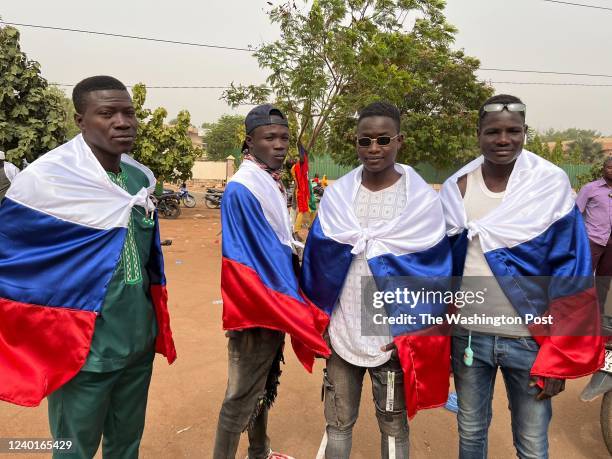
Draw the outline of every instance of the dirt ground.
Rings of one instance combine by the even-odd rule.
[[[179,358],[171,367],[161,358],[157,356],[149,397],[146,427],[141,447],[141,458],[210,458],[219,408],[225,391],[227,372],[226,339],[221,329],[220,278],[220,226],[219,211],[206,209],[199,197],[196,209],[185,209],[178,220],[163,220],[161,224],[162,238],[174,240],[172,246],[164,248],[173,330]],[[270,414],[269,431],[273,448],[301,459],[316,458],[324,429],[321,396],[322,362],[318,362],[312,374],[306,373],[288,348],[277,401]],[[554,400],[554,415],[550,432],[550,457],[555,458],[608,458],[599,429],[599,401],[584,404],[577,398],[588,379],[569,381],[566,391]],[[411,425],[411,458],[452,458],[458,455],[458,444],[454,414],[441,408],[419,413]],[[49,438],[44,401],[39,408],[24,408],[0,402],[0,437]],[[360,415],[353,436],[352,459],[370,459],[380,457],[380,436],[375,418],[369,381],[366,375]],[[490,458],[515,458],[505,391],[500,375],[496,389],[493,420],[489,435]],[[245,457],[247,444],[243,435],[238,457]],[[19,458],[46,456],[18,454]],[[13,456],[0,453],[1,458]]]

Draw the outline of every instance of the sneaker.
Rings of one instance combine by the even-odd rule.
[[[269,455],[268,455],[267,459],[295,459],[294,457],[286,455],[281,453],[270,451]]]
[[[295,459],[294,457],[290,456],[270,450],[266,459]],[[248,455],[245,459],[249,459]]]

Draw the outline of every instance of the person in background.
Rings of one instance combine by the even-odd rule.
[[[576,203],[584,218],[588,234],[592,260],[592,268],[597,278],[597,289],[600,308],[603,310],[610,285],[610,278],[612,274],[612,157],[607,157],[603,163],[602,172],[602,177],[586,184],[581,188],[576,199]]]

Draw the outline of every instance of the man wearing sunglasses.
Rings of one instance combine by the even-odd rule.
[[[552,415],[551,398],[564,390],[566,379],[580,377],[596,371],[603,359],[603,348],[598,328],[599,319],[592,281],[588,238],[567,176],[561,169],[523,148],[526,131],[526,107],[518,97],[499,94],[487,100],[480,109],[477,135],[481,156],[464,166],[444,183],[441,193],[453,254],[454,276],[463,276],[461,288],[465,291],[486,287],[485,302],[461,309],[461,315],[495,318],[500,321],[474,321],[455,326],[452,341],[452,363],[459,408],[457,419],[460,439],[460,458],[487,458],[487,435],[492,416],[493,390],[498,367],[503,375],[511,413],[513,438],[518,457],[548,458],[548,428]]]
[[[367,370],[371,378],[376,415],[381,433],[381,457],[386,458],[407,458],[409,454],[409,436],[408,421],[418,410],[443,405],[447,399],[450,367],[450,339],[442,335],[418,337],[397,334],[387,322],[373,315],[392,319],[386,308],[373,311],[362,297],[368,288],[365,279],[371,278],[382,291],[380,283],[397,276],[416,276],[424,272],[431,276],[449,277],[451,272],[450,246],[446,237],[442,208],[437,194],[411,167],[395,163],[404,139],[400,126],[400,111],[389,103],[375,102],[364,108],[360,113],[357,125],[356,152],[362,165],[339,179],[327,188],[320,203],[318,215],[310,231],[304,252],[301,285],[308,298],[329,315],[328,337],[332,351],[324,373],[324,411],[327,424],[325,458],[346,459],[350,456],[353,426],[357,420],[364,377]],[[327,269],[328,260],[334,260],[334,271]]]

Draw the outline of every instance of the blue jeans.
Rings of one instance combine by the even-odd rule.
[[[487,440],[488,430],[492,417],[492,402],[497,369],[500,368],[505,384],[511,415],[513,442],[519,458],[548,458],[548,428],[552,415],[551,399],[539,401],[534,398],[539,392],[538,387],[529,387],[530,371],[539,350],[538,344],[531,338],[507,338],[499,336],[472,333],[471,347],[474,353],[473,365],[468,367],[463,361],[463,354],[468,342],[467,334],[453,336],[452,345],[452,363],[459,408],[457,416],[460,441],[460,459],[483,459],[487,457]]]

